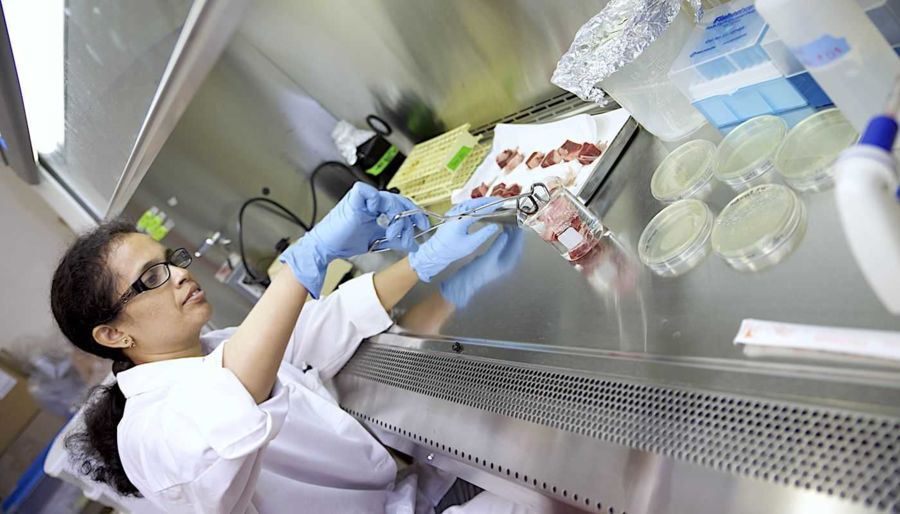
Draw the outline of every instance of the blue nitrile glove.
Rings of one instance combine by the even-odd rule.
[[[434,235],[415,252],[409,255],[409,263],[422,281],[429,282],[432,278],[454,262],[469,255],[500,230],[499,226],[492,224],[482,228],[473,233],[468,233],[469,227],[478,220],[472,216],[445,222],[437,230]],[[458,214],[495,201],[498,198],[487,197],[470,200],[459,204],[449,211],[447,215]],[[498,209],[499,205],[480,211],[485,214]]]
[[[521,257],[524,241],[522,230],[517,227],[507,227],[495,240],[487,252],[468,263],[441,284],[440,290],[443,297],[458,308],[463,308],[480,288],[512,271],[517,265]]]
[[[416,248],[414,240],[415,228],[425,230],[431,226],[425,214],[403,218],[392,223],[386,232],[376,221],[379,215],[384,214],[391,218],[403,211],[417,208],[412,201],[399,195],[378,190],[367,184],[358,181],[338,204],[308,233],[282,253],[278,260],[288,265],[298,280],[315,299],[319,297],[328,263],[335,258],[349,257],[365,253],[375,240],[392,235],[388,247],[412,250]]]

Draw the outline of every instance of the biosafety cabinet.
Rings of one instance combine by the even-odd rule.
[[[753,344],[753,330],[773,330],[792,340],[832,335],[803,331],[806,326],[900,332],[900,319],[888,312],[869,288],[845,241],[832,189],[795,193],[806,223],[790,253],[759,272],[735,269],[712,250],[680,276],[661,276],[643,263],[639,246],[645,226],[666,206],[651,193],[652,174],[680,142],[662,141],[631,118],[615,135],[578,197],[610,232],[590,270],[567,261],[527,228],[503,275],[482,285],[464,307],[434,309],[439,283],[419,284],[394,312],[395,326],[364,344],[334,382],[342,405],[385,444],[502,495],[557,512],[627,513],[896,512],[900,509],[900,368],[897,360]],[[417,144],[469,122],[471,133],[489,147],[497,124],[545,123],[583,114],[598,115],[619,107],[586,102],[550,83],[550,76],[581,26],[605,7],[605,2],[339,0],[243,2],[134,1],[59,4],[56,17],[61,55],[53,70],[62,82],[61,121],[49,147],[37,148],[40,181],[59,185],[90,220],[121,214],[136,219],[153,209],[166,215],[166,245],[198,250],[213,233],[220,233],[192,268],[216,309],[214,326],[238,324],[254,302],[252,293],[216,279],[237,240],[237,210],[246,199],[264,194],[307,219],[311,214],[309,176],[320,162],[342,159],[330,136],[338,119],[362,128],[374,113],[394,129],[387,139],[407,156]],[[263,267],[276,256],[275,243],[303,232],[276,213],[262,209],[244,219],[244,243],[253,265]],[[317,200],[321,217],[353,179],[337,170],[325,178]],[[378,270],[401,256],[387,253],[354,258],[352,274]],[[737,194],[720,180],[704,201],[717,216]],[[692,137],[719,145],[724,135],[709,125]],[[867,345],[867,336],[856,334],[850,344]]]

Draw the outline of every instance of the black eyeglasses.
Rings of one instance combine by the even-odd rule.
[[[187,268],[192,262],[192,256],[185,248],[179,248],[168,254],[166,261],[154,264],[144,271],[140,276],[120,298],[119,302],[123,305],[141,293],[158,288],[165,284],[171,278],[170,266],[173,265],[182,268]]]

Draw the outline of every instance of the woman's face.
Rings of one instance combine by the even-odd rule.
[[[199,290],[199,285],[192,277],[188,270],[169,264],[170,279],[161,286],[138,294],[128,301],[121,315],[108,325],[135,342],[134,348],[126,348],[126,353],[137,362],[157,360],[187,352],[199,346],[199,335],[202,327],[211,317],[212,309],[202,293],[192,294]],[[108,257],[108,263],[116,278],[117,295],[124,294],[148,267],[166,261],[166,248],[145,234],[135,234],[124,235],[113,246]]]

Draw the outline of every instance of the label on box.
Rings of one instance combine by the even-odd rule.
[[[450,171],[456,171],[459,167],[465,160],[471,152],[473,148],[468,146],[462,146],[454,155],[449,161],[446,166]]]
[[[690,54],[690,58],[693,63],[703,62],[709,59],[721,56],[741,47],[754,42],[748,39],[760,37],[761,31],[764,26],[764,22],[753,5],[749,5],[716,17],[704,30],[702,40]]]
[[[804,45],[796,47],[791,47],[791,51],[795,56],[806,68],[810,69],[825,66],[843,57],[849,53],[851,49],[845,37],[839,38],[826,34]]]
[[[584,239],[580,232],[571,226],[558,236],[558,241],[566,247],[570,252],[584,241]]]
[[[366,170],[366,173],[373,176],[377,176],[381,174],[399,152],[399,150],[396,146],[392,145],[373,166]]]

